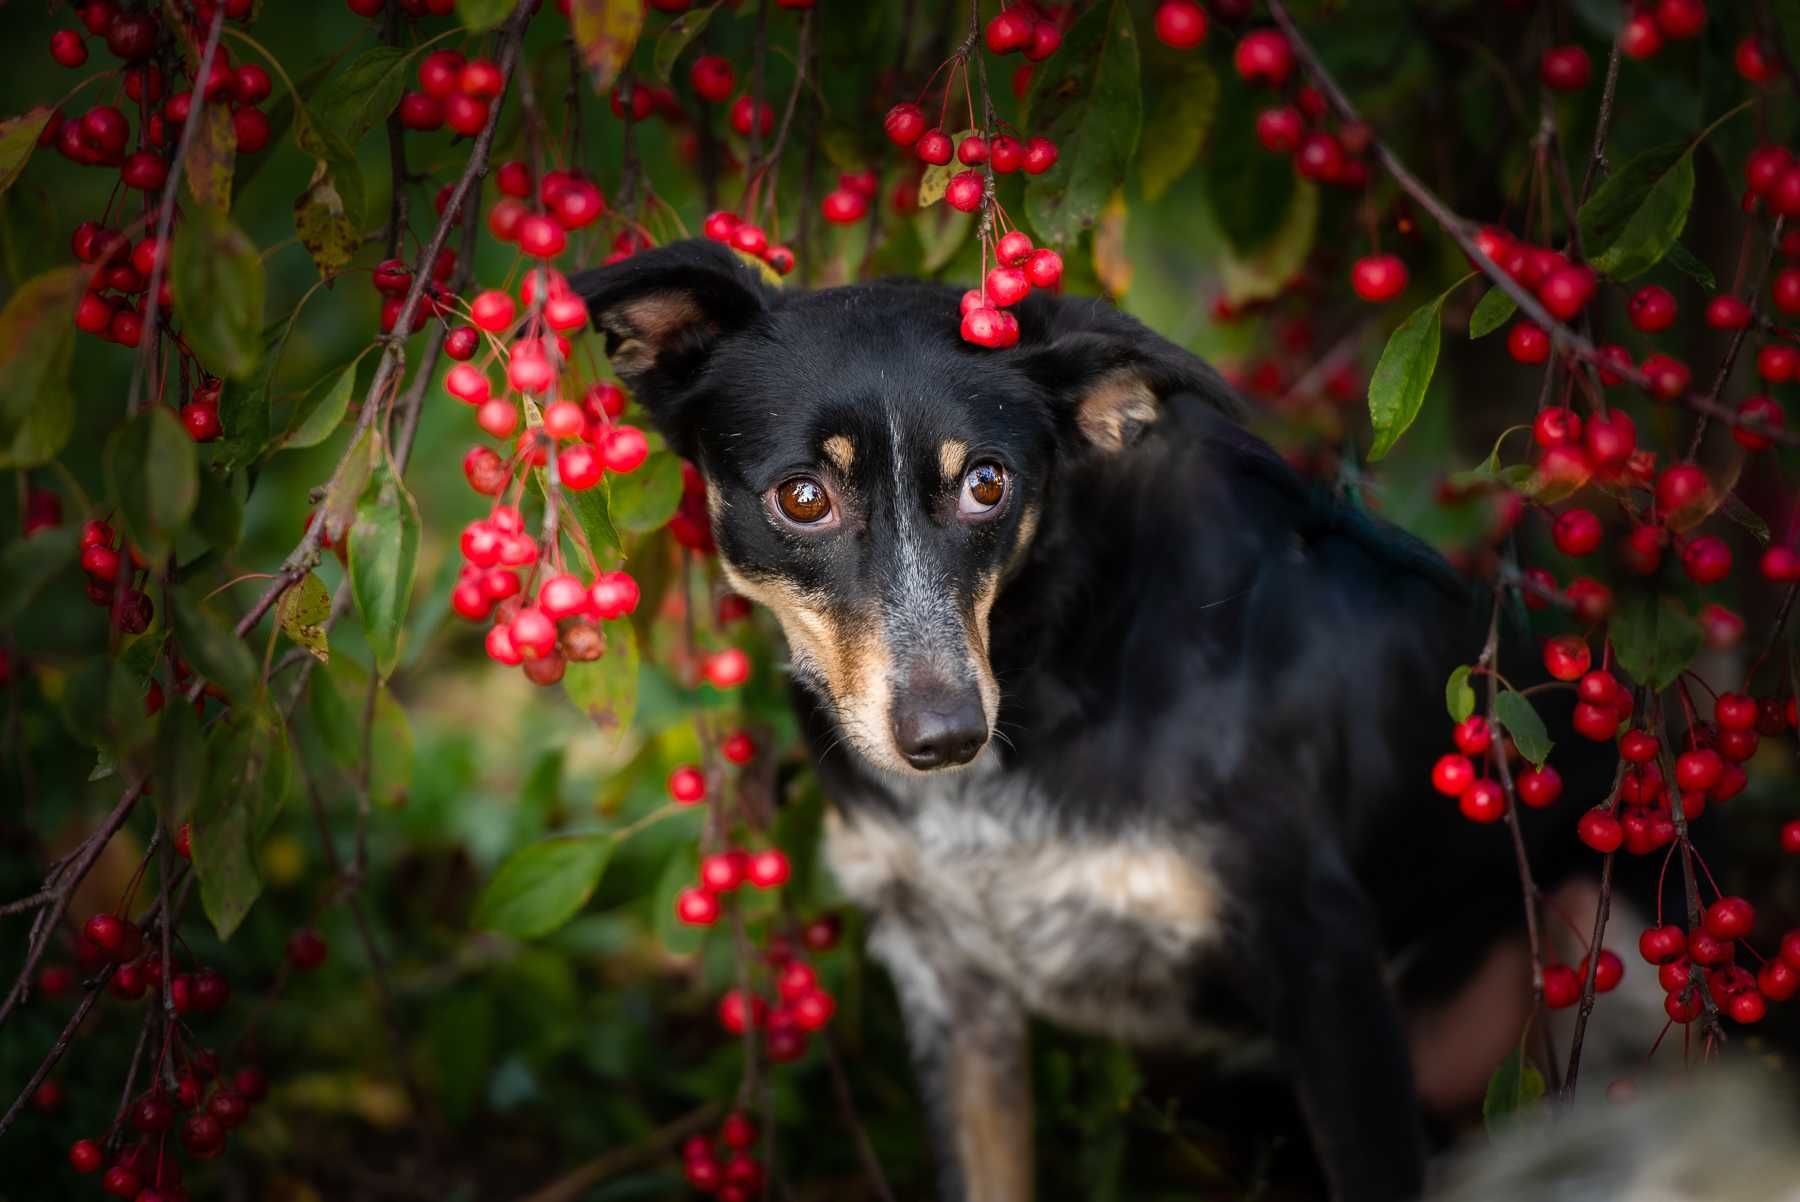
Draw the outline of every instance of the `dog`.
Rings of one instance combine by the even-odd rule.
[[[1235,1030],[1265,1033],[1292,1081],[1331,1195],[1353,1202],[1415,1198],[1423,1188],[1426,1141],[1402,1013],[1468,979],[1497,931],[1520,928],[1523,903],[1507,833],[1471,824],[1429,786],[1431,763],[1450,746],[1443,682],[1481,651],[1490,611],[1431,549],[1300,478],[1241,422],[1240,401],[1210,366],[1101,301],[1036,295],[1019,305],[1017,347],[984,351],[960,340],[957,290],[904,279],[806,291],[780,290],[724,246],[689,240],[574,277],[615,368],[672,448],[703,471],[719,560],[730,587],[772,610],[789,643],[795,703],[830,807],[825,857],[847,895],[871,914],[869,946],[897,987],[948,1202],[1021,1202],[1034,1196],[1026,1016],[1151,1047],[1201,1047]],[[1528,812],[1522,824],[1544,884],[1568,871],[1567,822]]]

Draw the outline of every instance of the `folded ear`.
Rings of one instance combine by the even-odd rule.
[[[1021,349],[1027,372],[1055,398],[1058,419],[1085,442],[1106,452],[1122,449],[1167,415],[1167,401],[1183,393],[1235,417],[1242,404],[1225,380],[1207,363],[1099,299],[1032,298],[1020,307]]]
[[[607,266],[578,273],[570,285],[586,302],[594,325],[603,335],[609,361],[674,448],[691,458],[693,451],[693,417],[687,406],[688,395],[720,339],[743,330],[766,312],[773,296],[755,269],[727,247],[707,240],[692,239],[641,252]]]

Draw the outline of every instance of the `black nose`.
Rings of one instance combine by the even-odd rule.
[[[954,693],[933,690],[922,694],[902,698],[896,706],[893,722],[893,733],[900,752],[910,765],[921,770],[968,763],[978,754],[988,738],[988,728],[979,695],[973,691]]]

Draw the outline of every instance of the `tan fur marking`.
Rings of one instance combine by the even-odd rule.
[[[767,607],[781,624],[795,666],[823,684],[851,742],[868,760],[904,771],[909,770],[895,751],[889,731],[889,682],[891,662],[886,643],[875,633],[878,625],[874,614],[855,614],[842,619],[832,614],[823,600],[777,577],[754,578],[721,557],[722,570],[733,590]]]
[[[1029,1202],[1034,1197],[1030,1094],[1023,1081],[1012,1079],[1004,1064],[958,1040],[950,1065],[951,1111],[957,1123],[957,1149],[971,1202]]]
[[[1222,902],[1212,874],[1199,871],[1189,857],[1172,849],[1113,843],[1090,848],[1064,846],[1045,868],[1041,886],[1047,895],[1066,894],[1120,913],[1138,916],[1195,939],[1203,939],[1216,930]]]
[[[628,375],[647,371],[653,366],[658,352],[683,329],[704,321],[704,313],[691,297],[679,292],[664,292],[638,298],[614,307],[601,316],[600,326],[621,340],[610,357],[617,371]]]
[[[1138,427],[1155,422],[1159,416],[1154,395],[1146,383],[1132,371],[1116,371],[1102,378],[1083,397],[1077,406],[1077,424],[1091,443],[1105,450],[1114,451],[1121,449],[1134,438]]]
[[[948,439],[940,444],[938,454],[941,473],[946,481],[957,481],[968,455],[968,444],[958,439]]]
[[[840,473],[848,474],[851,470],[854,461],[855,451],[854,443],[848,436],[840,434],[827,438],[823,444],[823,452]]]

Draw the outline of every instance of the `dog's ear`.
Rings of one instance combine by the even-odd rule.
[[[1021,348],[1026,370],[1052,396],[1059,423],[1084,442],[1106,452],[1128,446],[1164,416],[1166,401],[1178,394],[1189,394],[1226,413],[1235,414],[1242,404],[1227,383],[1207,363],[1100,300],[1045,297],[1020,305]]]
[[[640,252],[611,265],[576,274],[570,285],[586,301],[593,324],[603,335],[609,361],[674,448],[690,458],[693,453],[693,414],[685,412],[685,398],[720,339],[743,330],[766,312],[773,296],[756,269],[728,248],[709,240],[691,239]]]

